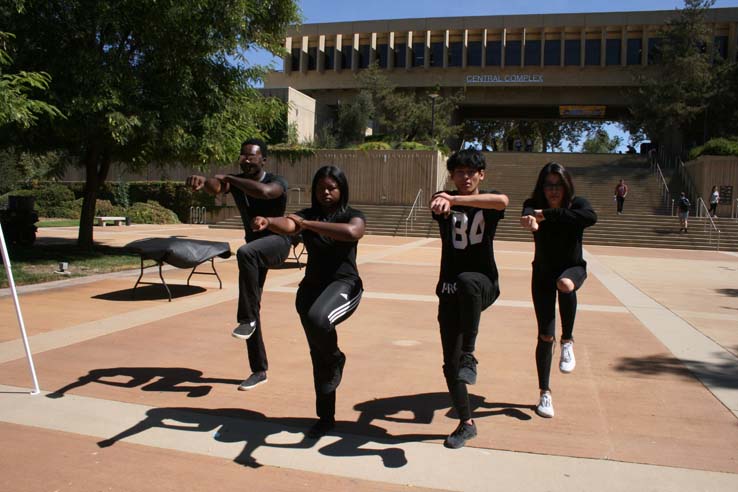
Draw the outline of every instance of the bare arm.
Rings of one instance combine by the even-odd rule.
[[[256,232],[262,231],[266,229],[279,234],[288,235],[294,235],[299,233],[300,231],[296,221],[287,217],[267,217],[257,216],[252,219],[251,224],[252,230]]]
[[[471,195],[454,195],[444,192],[438,192],[433,197],[430,204],[430,208],[434,213],[439,214],[449,213],[451,206],[458,205],[486,209],[503,210],[507,207],[509,200],[507,196],[503,194],[489,193],[483,193]]]
[[[261,199],[273,199],[282,196],[286,191],[279,182],[264,183],[251,179],[239,177],[231,175],[220,175],[215,177],[222,179],[222,181],[243,191],[248,196]]]
[[[212,195],[216,195],[220,193],[227,193],[231,186],[217,176],[215,177],[207,178],[204,176],[192,175],[186,178],[185,183],[192,191],[196,191],[203,190]]]

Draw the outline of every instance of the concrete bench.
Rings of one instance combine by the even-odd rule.
[[[96,216],[95,219],[97,222],[98,226],[105,227],[107,222],[113,222],[117,226],[124,225],[126,221],[126,217],[104,216]]]

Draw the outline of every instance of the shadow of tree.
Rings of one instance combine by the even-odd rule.
[[[687,359],[683,360],[671,356],[660,354],[642,358],[621,358],[615,367],[617,371],[651,375],[670,374],[692,380],[696,377],[705,383],[716,387],[738,389],[738,366],[734,357],[724,352],[713,354],[719,362],[713,363]]]
[[[157,300],[168,300],[166,289],[163,284],[150,285],[140,286],[135,289],[135,298],[133,295],[133,288],[109,292],[92,296],[93,299],[99,299],[111,301],[126,301]],[[189,296],[204,292],[208,289],[194,285],[173,284],[167,284],[174,299]]]
[[[140,386],[142,391],[173,392],[186,392],[188,397],[202,397],[208,394],[212,388],[211,384],[223,384],[238,385],[242,381],[234,379],[212,378],[204,378],[202,371],[186,368],[138,367],[117,367],[91,370],[88,374],[69,384],[47,395],[50,398],[62,398],[67,391],[92,383],[96,383],[124,388],[135,388]],[[126,381],[115,381],[110,379],[123,377],[129,379]],[[191,383],[196,386],[184,386],[185,383]]]

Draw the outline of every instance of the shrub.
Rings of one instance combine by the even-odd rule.
[[[46,183],[37,188],[14,190],[7,193],[0,198],[0,203],[7,207],[8,196],[31,196],[35,198],[35,210],[39,216],[55,218],[79,218],[79,209],[75,211],[74,194],[64,185]]]
[[[139,202],[132,205],[127,211],[127,215],[133,223],[146,224],[176,224],[180,222],[176,214],[172,211],[162,206],[154,201],[150,200],[145,203]]]
[[[738,137],[732,137],[730,138],[718,138],[707,141],[704,145],[696,147],[690,150],[688,158],[692,161],[702,155],[734,156],[738,156]]]
[[[358,146],[358,150],[391,150],[392,148],[391,144],[381,141],[376,141],[372,142],[366,142]]]
[[[398,144],[397,148],[401,150],[434,150],[434,147],[419,142],[415,142],[409,141],[411,142],[402,142]]]

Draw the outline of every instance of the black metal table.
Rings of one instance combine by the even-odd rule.
[[[229,258],[231,254],[229,243],[172,237],[167,238],[150,238],[138,240],[127,244],[126,248],[140,255],[141,263],[141,271],[132,292],[132,297],[135,297],[135,290],[139,284],[158,284],[154,282],[141,282],[145,268],[158,266],[159,276],[171,303],[172,297],[171,292],[162,275],[162,265],[166,263],[179,268],[193,268],[187,279],[188,287],[193,274],[208,275],[215,275],[219,282],[219,286],[222,290],[222,282],[215,268],[214,257]],[[213,272],[196,272],[197,267],[206,261],[210,261]],[[155,263],[148,265],[143,263],[147,260],[151,260]]]

